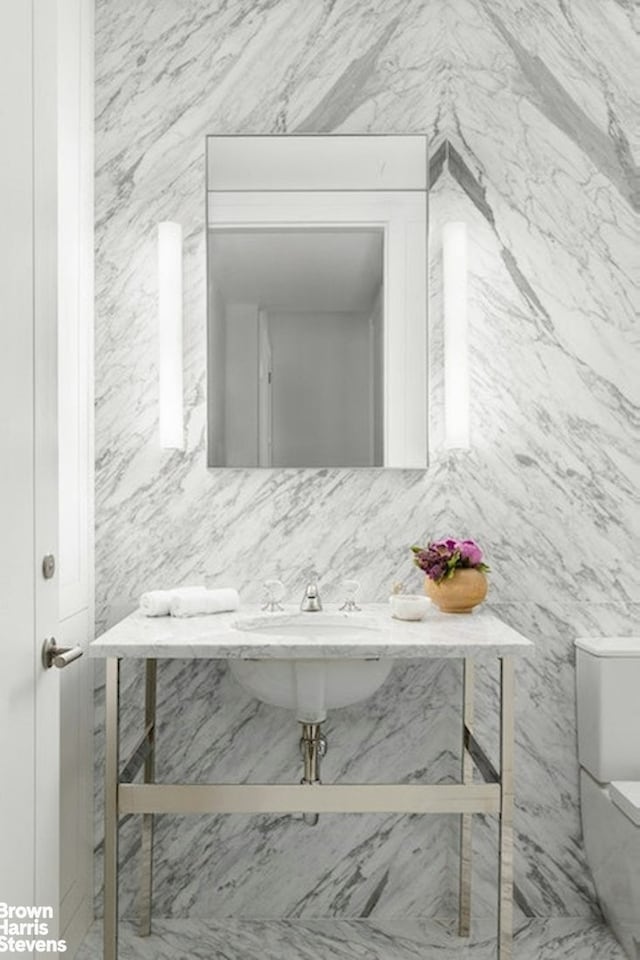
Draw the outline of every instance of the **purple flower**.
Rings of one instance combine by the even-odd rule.
[[[437,582],[442,579],[445,575],[447,568],[445,563],[435,563],[426,570],[426,574],[428,578]]]
[[[428,543],[427,547],[413,546],[411,549],[414,555],[414,562],[426,575],[430,579],[438,583],[447,577],[452,576],[456,569],[467,568],[473,568],[484,572],[490,569],[483,561],[483,552],[476,542],[472,540],[462,540],[446,537]]]
[[[440,540],[432,541],[429,545],[429,547],[450,553],[452,553],[457,549],[458,541],[452,538],[444,538]]]

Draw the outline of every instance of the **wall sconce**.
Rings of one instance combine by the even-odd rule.
[[[444,345],[444,444],[446,448],[470,449],[469,389],[469,362],[467,308],[467,228],[465,222],[449,222],[444,225],[442,237],[443,261]]]
[[[159,441],[162,448],[184,449],[183,415],[182,301],[182,229],[179,223],[166,221],[158,223],[158,297],[159,389]]]

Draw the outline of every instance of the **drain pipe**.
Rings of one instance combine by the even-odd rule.
[[[320,774],[320,758],[326,754],[327,742],[321,731],[321,725],[317,723],[311,723],[301,722],[302,732],[300,743],[300,748],[304,764],[304,773],[301,784],[314,785],[321,783]],[[304,813],[303,820],[309,826],[314,826],[319,822],[319,813]]]

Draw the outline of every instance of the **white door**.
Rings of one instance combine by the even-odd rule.
[[[88,703],[88,685],[78,694],[80,671],[72,678],[82,660],[63,671],[43,668],[40,655],[44,638],[54,636],[67,646],[90,631],[87,576],[84,606],[71,602],[59,575],[57,335],[58,293],[57,177],[58,105],[57,3],[46,0],[4,0],[0,6],[0,128],[1,132],[0,223],[0,638],[3,662],[0,676],[0,935],[7,910],[1,906],[44,909],[40,919],[47,925],[46,939],[64,938],[66,925],[75,937],[79,936],[78,899],[75,895],[75,929],[68,919],[72,904],[68,893],[79,890],[77,848],[68,850],[69,837],[78,837],[78,824],[70,825],[70,815],[86,814],[86,783],[90,783],[90,767],[79,768],[77,735],[67,741],[67,731],[77,723],[76,702]],[[44,555],[55,556],[58,568],[52,578],[44,578],[42,563]],[[80,878],[84,899],[90,912],[90,877]],[[75,795],[75,805],[61,817],[61,788],[64,802]],[[80,435],[82,427],[67,426],[67,438]],[[65,712],[60,710],[61,682],[65,682]],[[66,583],[75,576],[67,554]],[[91,718],[85,707],[90,744]],[[65,350],[74,337],[67,330]],[[59,602],[67,612],[61,623]],[[61,9],[74,0],[59,0]],[[90,833],[82,826],[90,849]]]
[[[48,580],[42,574],[42,556],[57,553],[56,272],[56,5],[29,0],[4,0],[0,6],[0,129],[2,133],[0,192],[0,632],[3,664],[0,674],[1,725],[0,846],[0,901],[16,906],[52,907],[53,917],[47,919],[50,937],[57,936],[59,875],[59,676],[56,670],[44,671],[40,661],[42,640],[57,633],[58,586],[55,578]]]

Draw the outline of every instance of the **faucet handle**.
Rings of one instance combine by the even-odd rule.
[[[357,605],[356,600],[360,587],[359,581],[351,579],[343,581],[343,589],[345,597],[344,603],[340,608],[341,611],[349,612],[360,611],[361,608]]]
[[[312,579],[307,584],[301,604],[300,609],[304,612],[317,612],[322,610],[322,604],[316,579]]]
[[[282,582],[277,579],[269,579],[264,582],[264,586],[266,593],[266,597],[261,610],[269,612],[283,611],[284,609],[281,602],[285,595],[285,588]]]

